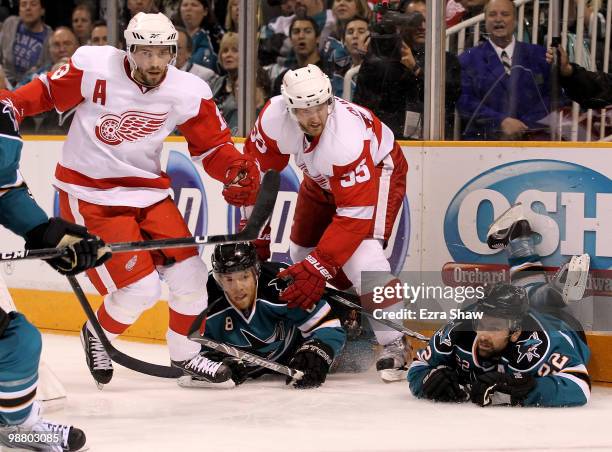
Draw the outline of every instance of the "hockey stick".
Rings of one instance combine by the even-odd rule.
[[[431,339],[421,334],[406,328],[401,325],[385,319],[378,319],[372,314],[368,312],[360,305],[350,300],[350,298],[356,300],[360,299],[357,296],[345,293],[328,287],[324,296],[324,300],[328,298],[338,303],[350,308],[358,311],[368,318],[380,323],[402,333],[407,336],[426,342],[427,342]]]
[[[216,341],[201,335],[200,335],[198,331],[195,331],[189,335],[189,339],[212,349],[247,362],[272,370],[279,373],[293,378],[297,380],[301,379],[304,375],[302,371],[294,369],[260,357],[256,355],[243,351],[235,347],[222,343]]]
[[[106,245],[106,250],[112,253],[187,247],[202,245],[248,241],[257,239],[272,214],[280,184],[280,176],[278,172],[270,170],[263,177],[256,203],[244,229],[234,234],[228,234],[205,236],[197,236],[178,238],[112,243]],[[31,259],[48,259],[66,255],[69,251],[65,248],[50,248],[14,251],[0,253],[0,262]]]
[[[94,330],[98,338],[104,347],[111,360],[125,367],[135,371],[153,376],[164,378],[177,378],[183,376],[184,372],[178,368],[154,364],[139,360],[125,354],[114,348],[106,336],[93,311],[89,302],[78,281],[75,276],[66,276],[75,294]]]

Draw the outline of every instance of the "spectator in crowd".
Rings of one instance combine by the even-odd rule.
[[[93,12],[88,4],[78,4],[72,12],[72,29],[77,37],[80,45],[85,45],[89,42],[93,25]]]
[[[229,31],[237,33],[239,24],[238,25],[239,15],[239,0],[229,0],[228,2],[227,9],[224,26],[226,31]]]
[[[185,29],[181,27],[176,27],[178,34],[177,52],[175,66],[181,70],[192,73],[208,83],[212,84],[218,76],[216,72],[208,68],[194,63],[190,60],[193,50],[193,43],[189,35]]]
[[[179,6],[179,11],[180,17],[179,24],[185,28],[193,41],[193,51],[191,59],[192,62],[208,68],[214,71],[217,69],[217,57],[209,31],[203,28],[204,24],[209,16],[210,8],[208,0],[181,0]]]
[[[269,23],[262,31],[262,39],[268,39],[275,35],[279,35],[290,36],[290,31],[289,29],[295,18],[311,17],[317,25],[321,38],[319,41],[319,51],[323,50],[324,45],[328,36],[334,31],[336,22],[332,11],[326,8],[326,0],[295,0],[295,13],[290,17],[281,16],[274,21]]]
[[[101,20],[94,22],[93,27],[91,33],[90,41],[90,45],[101,46],[108,45],[108,30],[106,22],[104,20]]]
[[[346,72],[351,66],[351,57],[343,42],[344,32],[347,22],[355,16],[368,17],[369,13],[369,9],[366,0],[334,0],[332,7],[332,12],[336,20],[335,25],[335,30],[328,36],[323,48],[322,55],[326,68],[326,72],[331,79],[334,92],[337,96],[342,96],[343,84],[343,79]]]
[[[408,15],[412,15],[414,26],[408,27],[405,31],[405,44],[402,48],[402,62],[410,71],[412,79],[409,84],[407,99],[407,115],[404,127],[404,137],[422,139],[422,116],[424,109],[424,95],[425,91],[424,82],[425,52],[426,35],[425,20],[427,12],[425,0],[410,0],[406,3],[405,11]],[[453,136],[455,107],[461,91],[461,81],[460,77],[461,71],[459,61],[455,54],[446,51],[445,70],[446,74],[445,81],[445,137],[451,140]]]
[[[233,136],[237,133],[238,119],[236,92],[237,92],[239,55],[238,44],[238,33],[227,32],[224,36],[220,43],[219,64],[226,74],[218,78],[212,82],[211,87],[214,99],[230,128]],[[257,113],[262,108],[267,100],[270,96],[269,81],[264,71],[258,68],[256,79],[256,103]]]
[[[297,0],[295,10],[296,10],[295,17],[310,17],[316,22],[319,32],[319,51],[323,50],[323,47],[328,37],[334,30],[336,25],[336,21],[331,10],[326,8],[326,0]]]
[[[344,29],[348,21],[354,17],[357,16],[368,18],[370,13],[366,0],[334,0],[332,7],[332,13],[335,19],[335,28],[332,33],[333,36],[341,40],[344,33]]]
[[[19,16],[11,16],[4,21],[0,38],[0,60],[8,81],[13,87],[20,82],[24,75],[30,71],[35,71],[51,62],[51,58],[48,49],[48,40],[52,31],[50,27],[43,22],[43,17],[45,13],[45,5],[43,0],[21,0],[19,4]]]
[[[284,74],[290,69],[297,69],[312,64],[316,65],[325,71],[323,60],[321,59],[318,48],[320,33],[316,21],[310,17],[306,17],[300,18],[299,16],[294,18],[290,26],[289,34],[292,46],[296,59],[287,63],[285,67],[278,64],[273,65],[267,72],[272,83],[272,95],[279,95]]]
[[[31,73],[23,80],[22,84],[25,84],[41,74],[54,71],[69,60],[79,47],[79,42],[75,33],[69,27],[61,26],[53,31],[49,40],[49,49],[52,61],[49,65],[45,66],[35,73]],[[19,129],[24,133],[66,134],[70,126],[74,112],[74,109],[61,113],[59,113],[54,109],[33,117],[25,117]]]
[[[360,66],[367,51],[367,45],[370,34],[369,29],[369,22],[365,17],[359,16],[355,16],[348,20],[344,28],[344,35],[342,44],[349,56],[350,62],[344,71],[333,71],[331,81],[335,95],[340,97],[344,96],[344,77],[348,69]],[[355,74],[351,83],[351,99],[354,92],[356,82],[357,74]]]
[[[572,100],[579,103],[583,108],[602,109],[612,104],[612,74],[606,73],[599,71],[595,72],[589,71],[582,67],[569,61],[567,53],[563,48],[559,47],[559,59],[558,63],[559,67],[561,85],[565,91],[565,94]],[[552,63],[555,48],[549,48],[546,57],[548,63]]]
[[[462,88],[458,106],[464,126],[463,137],[467,139],[489,140],[504,139],[513,140],[548,136],[548,126],[546,117],[550,109],[550,67],[545,58],[546,49],[540,46],[517,41],[514,36],[516,25],[516,9],[511,0],[490,0],[485,9],[485,28],[490,37],[487,41],[460,54]]]
[[[370,35],[368,19],[362,16],[355,16],[346,23],[344,34],[343,43],[347,50],[351,58],[351,68],[358,66],[362,63],[364,57],[367,51],[368,40]]]
[[[371,39],[368,51],[358,74],[354,102],[369,108],[386,124],[391,128],[397,138],[422,139],[422,117],[424,109],[425,85],[424,81],[425,51],[425,24],[426,6],[423,0],[411,0],[405,7],[406,14],[396,16],[395,29],[390,28],[388,24],[380,25]],[[460,91],[460,66],[457,57],[447,51],[446,56],[445,116],[445,135],[452,138],[454,110]]]

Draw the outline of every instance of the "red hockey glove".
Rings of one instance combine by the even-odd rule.
[[[260,261],[263,262],[269,260],[271,256],[271,251],[270,247],[271,243],[271,229],[270,224],[267,224],[262,231],[257,239],[251,242],[255,246],[257,255]],[[239,225],[240,232],[245,226],[247,222],[247,218],[241,218]]]
[[[277,275],[279,278],[292,280],[291,284],[282,292],[279,298],[287,303],[290,308],[300,307],[305,310],[309,309],[320,300],[323,295],[326,283],[335,276],[337,272],[337,268],[330,259],[320,255],[315,250],[302,261],[295,264],[284,270]]]
[[[238,207],[252,205],[255,203],[260,183],[260,173],[258,168],[254,161],[246,159],[240,159],[233,162],[227,170],[223,181],[224,187],[222,194],[226,201],[230,204]]]

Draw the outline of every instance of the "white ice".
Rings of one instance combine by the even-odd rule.
[[[65,386],[68,396],[64,410],[47,413],[46,418],[76,425],[86,432],[90,451],[208,451],[330,451],[419,451],[611,450],[612,388],[594,387],[590,403],[586,407],[553,409],[496,407],[481,408],[468,403],[459,405],[439,404],[413,398],[405,382],[383,384],[373,370],[360,374],[333,374],[320,389],[298,391],[285,386],[283,378],[249,382],[232,390],[179,388],[174,381],[150,377],[116,366],[113,380],[101,391],[97,389],[87,369],[78,336],[44,334],[43,358]],[[140,359],[167,365],[167,353],[164,346],[123,341],[116,341],[117,348]]]

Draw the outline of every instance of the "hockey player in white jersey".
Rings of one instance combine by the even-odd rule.
[[[283,170],[292,154],[305,175],[299,191],[291,233],[290,254],[295,264],[278,275],[293,281],[280,297],[290,305],[308,309],[321,298],[327,281],[343,291],[351,286],[361,290],[362,271],[388,272],[386,283],[393,279],[384,251],[405,194],[408,165],[390,129],[369,110],[333,96],[329,79],[316,65],[290,71],[284,76],[280,96],[273,97],[262,110],[245,145],[245,153],[258,161],[261,171],[270,169]],[[407,350],[401,334],[375,324],[373,328],[384,350],[377,363],[377,369],[385,381],[404,379]]]
[[[68,63],[11,93],[3,91],[3,96],[11,98],[21,115],[29,116],[54,108],[61,112],[76,106],[76,113],[55,172],[54,184],[60,192],[60,209],[62,217],[86,227],[108,243],[191,236],[190,231],[169,195],[170,179],[161,169],[160,156],[164,139],[176,128],[185,136],[192,159],[202,165],[208,174],[224,184],[223,197],[234,206],[253,203],[259,184],[259,172],[252,158],[243,156],[233,145],[228,127],[214,102],[208,85],[196,76],[176,69],[172,64],[176,57],[177,33],[169,19],[162,14],[138,13],[130,22],[125,32],[127,52],[108,46],[79,48]],[[166,336],[172,363],[194,378],[216,383],[229,379],[229,369],[200,355],[200,346],[186,337],[194,318],[207,307],[207,291],[201,281],[206,280],[207,270],[194,247],[152,252],[145,251],[117,254],[102,266],[87,272],[90,280],[105,299],[96,316],[110,340],[121,334],[147,309],[154,305],[161,295],[161,279],[169,285],[169,327]],[[81,332],[90,371],[98,383],[104,384],[112,380],[112,364],[90,325],[86,323]]]

